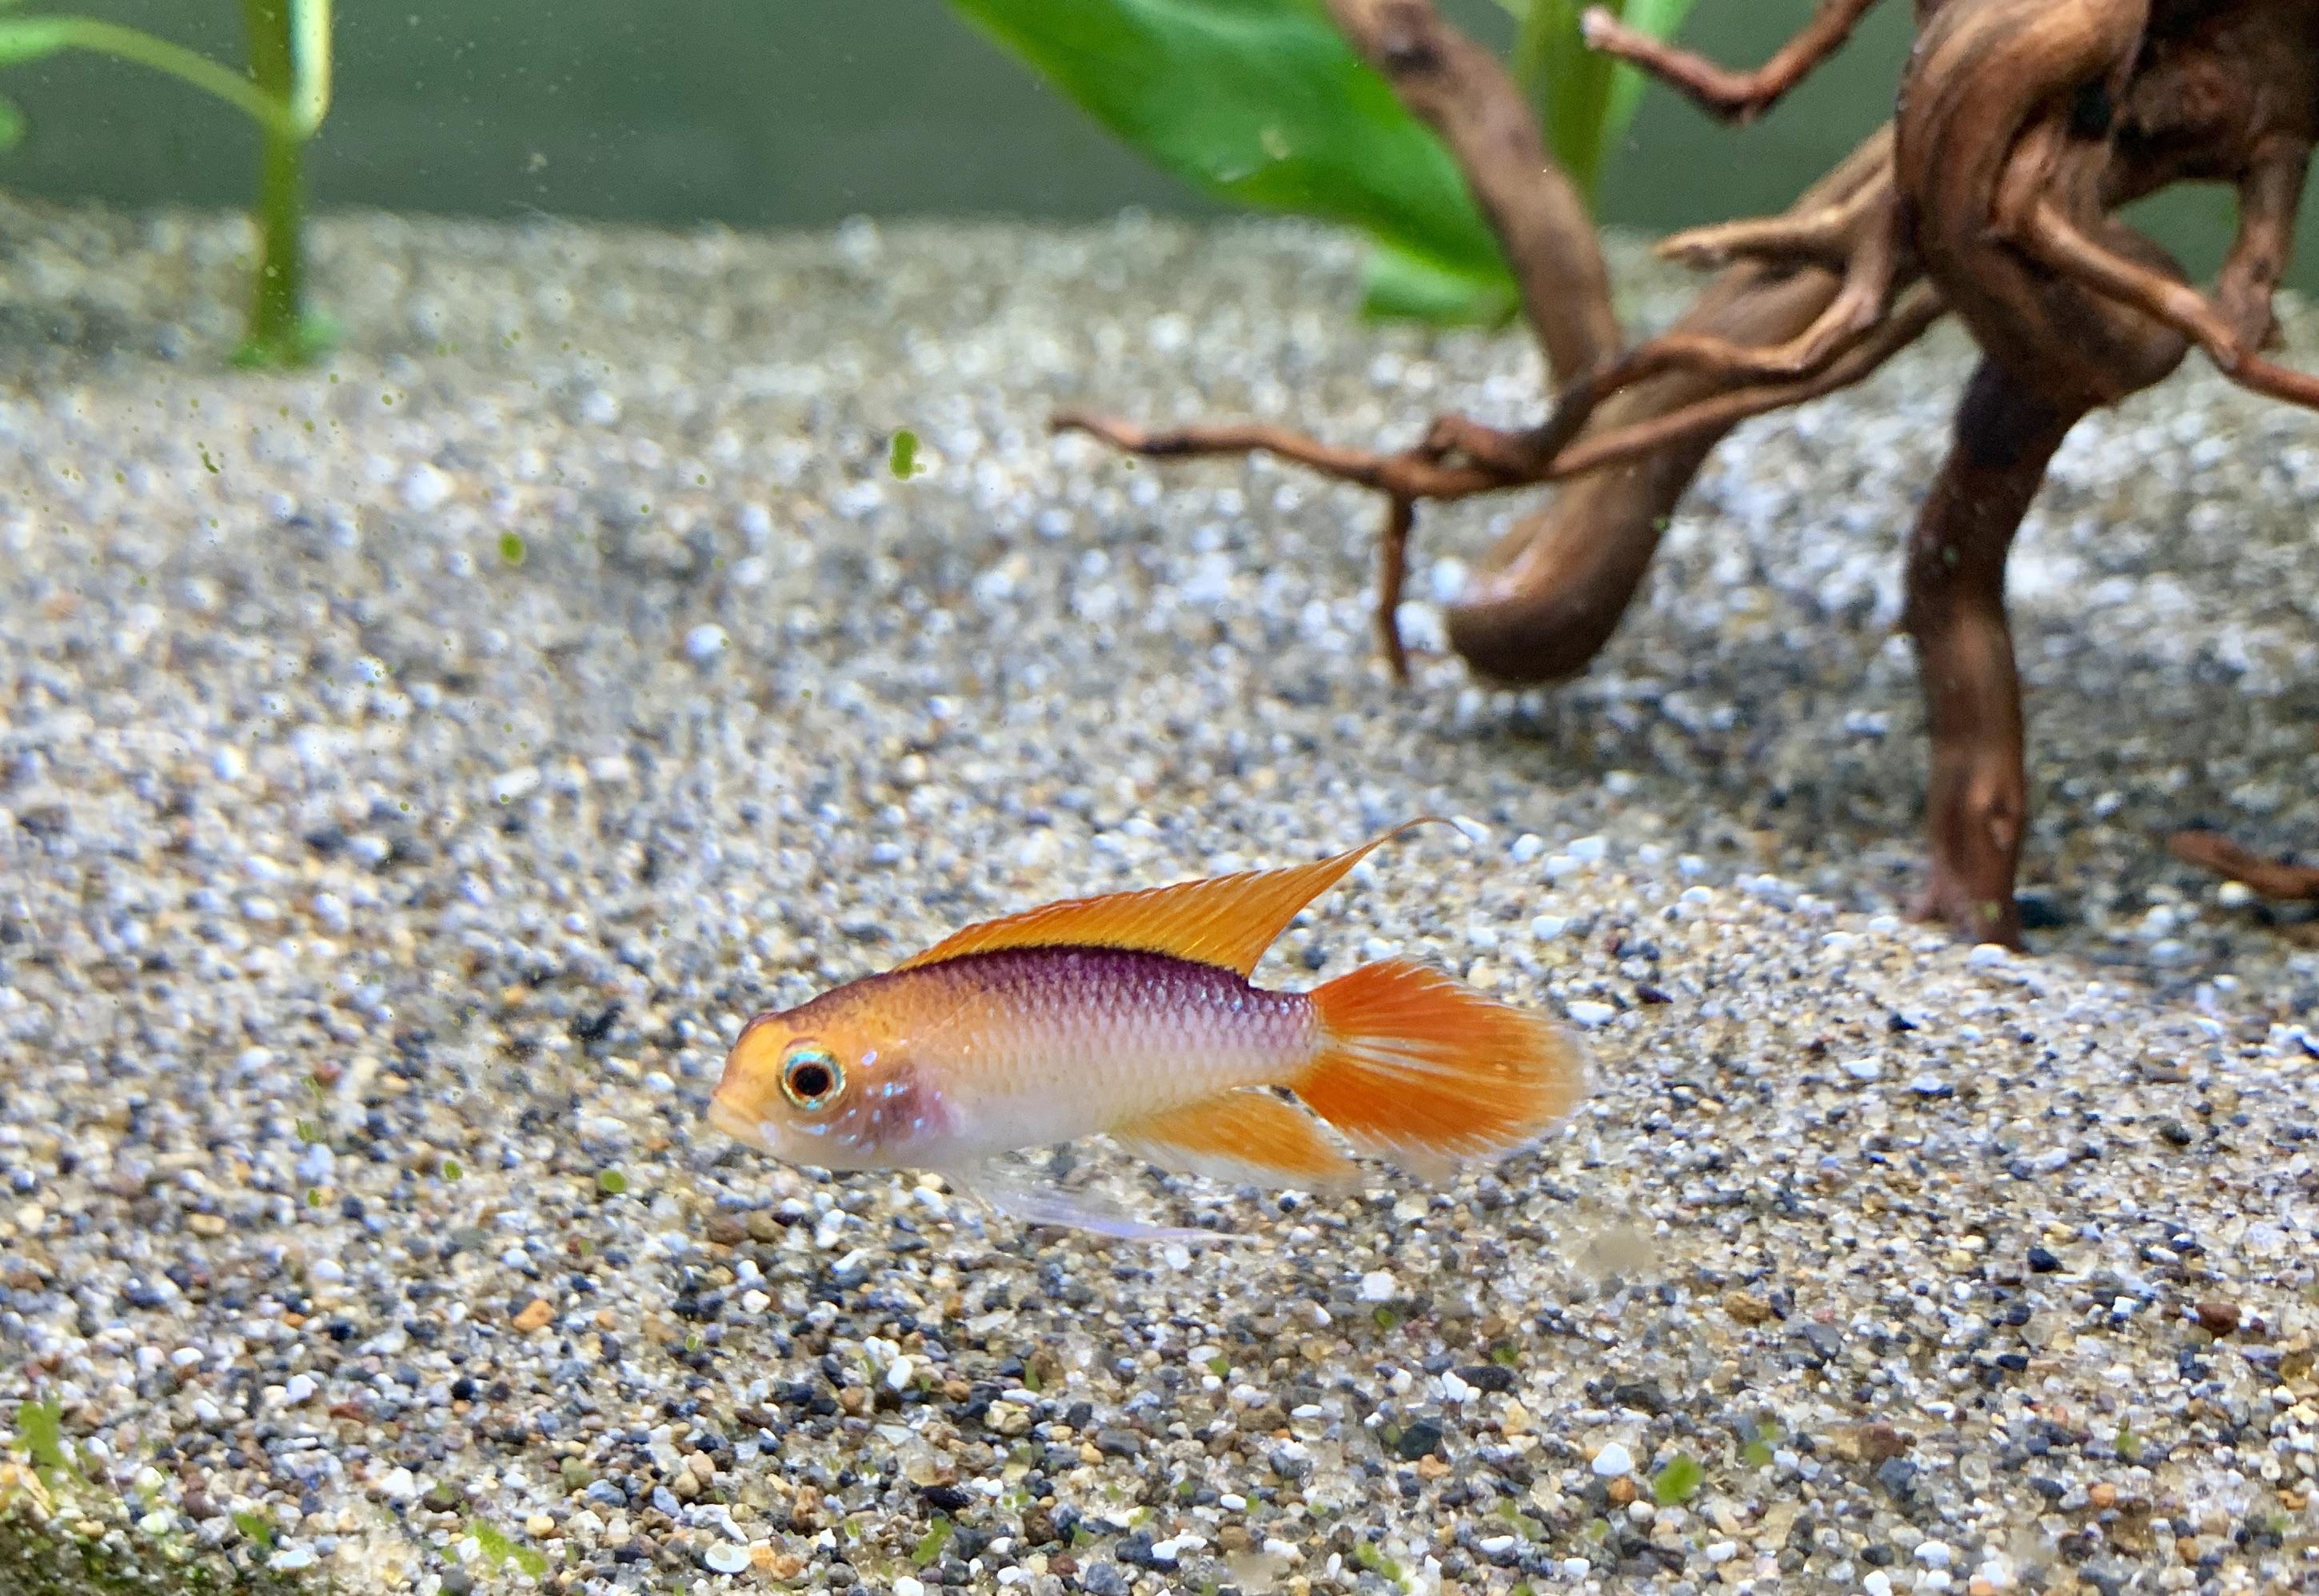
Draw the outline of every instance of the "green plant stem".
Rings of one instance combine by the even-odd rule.
[[[305,178],[302,157],[307,133],[301,112],[310,112],[317,120],[327,101],[327,43],[320,46],[321,84],[319,100],[306,86],[316,74],[301,72],[301,44],[311,50],[315,41],[294,35],[300,23],[298,0],[242,0],[251,74],[259,93],[283,114],[263,121],[258,219],[261,239],[249,330],[240,356],[245,364],[297,364],[311,356],[327,340],[327,333],[307,311],[303,224]]]
[[[52,49],[79,49],[107,55],[165,73],[227,102],[251,116],[268,133],[297,137],[298,125],[287,97],[271,97],[262,86],[192,50],[133,28],[84,16],[68,15],[33,19],[53,36]],[[245,0],[255,6],[260,0]]]

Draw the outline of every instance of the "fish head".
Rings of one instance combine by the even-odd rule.
[[[923,1166],[952,1128],[949,1109],[926,1072],[912,1061],[907,1026],[875,1004],[853,1000],[846,988],[790,1010],[760,1014],[736,1038],[708,1109],[714,1128],[786,1162],[842,1171]]]

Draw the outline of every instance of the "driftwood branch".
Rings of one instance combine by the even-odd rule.
[[[2167,841],[2170,852],[2187,863],[2247,886],[2263,898],[2279,902],[2319,901],[2319,867],[2264,859],[2228,838],[2212,832],[2186,831],[2175,834]]]
[[[1629,26],[1602,5],[1590,8],[1581,20],[1584,39],[1591,48],[1624,59],[1682,92],[1719,120],[1744,123],[1765,113],[1840,47],[1877,0],[1822,0],[1810,21],[1761,67],[1751,71],[1735,71]]]
[[[2055,450],[2080,417],[2163,380],[2195,346],[2249,390],[2319,409],[2319,379],[2265,357],[2306,166],[2319,131],[2319,0],[1917,0],[1917,35],[1896,96],[1896,118],[1779,216],[1699,227],[1663,241],[1662,255],[1722,272],[1666,333],[1624,350],[1594,233],[1505,71],[1421,0],[1326,0],[1344,35],[1447,144],[1506,252],[1557,391],[1535,426],[1502,429],[1450,413],[1399,451],[1348,448],[1283,425],[1237,423],[1148,432],[1124,421],[1066,411],[1056,421],[1151,456],[1268,452],[1384,495],[1377,617],[1384,653],[1404,679],[1407,661],[1394,623],[1418,504],[1552,482],[1560,490],[1491,548],[1447,615],[1451,645],[1477,674],[1505,682],[1548,682],[1581,671],[1615,629],[1674,506],[1715,442],[1737,422],[1856,383],[1947,311],[1957,315],[1984,352],[1958,410],[1955,437],[1909,541],[1905,621],[1918,652],[1933,742],[1923,912],[1975,937],[2018,941],[2013,887],[2029,812],[2020,690],[2003,608],[2006,554]],[[1822,0],[1808,24],[1758,69],[1735,72],[1590,13],[1587,37],[1733,122],[1762,114],[1841,45],[1873,0]],[[2120,206],[2182,180],[2233,184],[2242,200],[2239,234],[2211,292],[2114,214]],[[2176,852],[2278,897],[2306,896],[2319,872],[2269,864],[2202,833]]]
[[[1580,193],[1547,151],[1539,129],[1517,84],[1498,59],[1442,19],[1429,0],[1326,0],[1331,18],[1354,49],[1383,76],[1409,111],[1439,134],[1449,149],[1514,272],[1525,315],[1558,382],[1586,373],[1616,352],[1621,342],[1599,240]]]

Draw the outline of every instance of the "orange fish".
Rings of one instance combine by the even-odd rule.
[[[786,1161],[835,1170],[929,1168],[1015,1218],[1140,1238],[1165,1234],[1008,1173],[1006,1154],[1103,1133],[1160,1168],[1272,1187],[1343,1189],[1357,1171],[1313,1116],[1359,1150],[1438,1178],[1463,1160],[1511,1152],[1566,1114],[1584,1091],[1583,1058],[1566,1034],[1541,1016],[1504,1005],[1427,967],[1399,960],[1367,965],[1308,992],[1273,991],[1250,985],[1252,969],[1291,920],[1372,851],[1417,821],[1317,863],[1058,903],[966,928],[898,967],[751,1021],[734,1044],[708,1113],[717,1129]]]

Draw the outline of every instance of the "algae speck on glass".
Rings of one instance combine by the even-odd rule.
[[[49,1596],[1203,1592],[2297,1591],[2319,1573],[2319,1217],[2308,1154],[2318,1007],[2312,262],[2291,252],[2319,93],[2308,0],[925,0],[635,7],[0,1],[0,1587]]]

